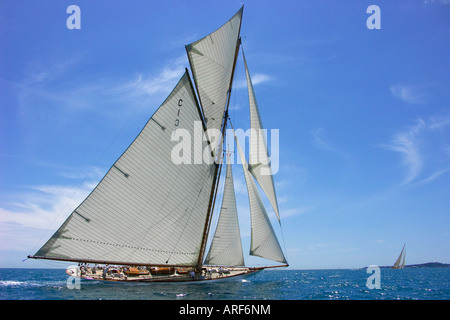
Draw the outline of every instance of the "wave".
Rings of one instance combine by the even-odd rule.
[[[7,280],[0,280],[0,288],[3,287],[32,287],[54,286],[59,286],[66,283],[63,283],[59,281],[27,281]]]
[[[0,281],[0,287],[17,286],[25,285],[23,284],[26,283],[21,281],[7,280],[3,280],[5,281]]]

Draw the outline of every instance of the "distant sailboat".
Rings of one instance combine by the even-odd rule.
[[[396,261],[392,267],[392,269],[403,269],[405,266],[405,256],[406,258],[405,243],[400,254]]]
[[[70,269],[67,273],[89,279],[141,282],[168,282],[217,280],[247,276],[268,268],[289,266],[270,221],[257,187],[257,182],[269,200],[279,221],[279,212],[272,174],[267,174],[270,170],[269,159],[260,156],[267,155],[267,144],[261,134],[262,124],[246,61],[244,59],[249,94],[250,114],[250,124],[257,134],[250,139],[250,164],[249,166],[236,138],[236,144],[242,161],[249,198],[252,228],[250,254],[275,261],[280,264],[264,267],[245,267],[239,230],[231,164],[227,164],[223,198],[217,226],[207,255],[206,250],[211,223],[218,192],[222,166],[224,137],[229,119],[228,110],[236,62],[241,44],[240,31],[243,10],[243,6],[229,21],[212,33],[186,47],[194,83],[187,69],[171,93],[150,119],[136,138],[119,158],[89,195],[72,213],[48,241],[30,258],[77,262],[82,266],[80,275],[77,268]],[[179,142],[171,139],[180,128],[194,136],[198,130],[207,137],[200,147],[214,158],[213,162],[174,164],[171,154]],[[208,136],[208,129],[220,130],[222,142],[213,141]],[[256,154],[261,163],[252,161]]]

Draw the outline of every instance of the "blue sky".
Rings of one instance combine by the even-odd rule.
[[[215,30],[245,4],[241,35],[265,129],[279,129],[280,167],[275,179],[282,223],[284,244],[291,267],[300,269],[361,267],[369,265],[392,265],[406,242],[408,264],[435,261],[450,263],[450,4],[449,0],[349,1],[196,1],[29,1],[0,1],[0,267],[54,267],[52,262],[21,260],[34,253],[97,183],[132,140],[177,82],[188,65],[184,46]],[[248,128],[247,92],[240,85],[245,79],[241,56],[237,68],[230,114],[235,127]],[[248,227],[248,201],[241,192],[243,180],[242,170],[234,165],[242,228]],[[73,3],[81,8],[81,30],[68,30],[66,8]],[[368,30],[366,8],[374,3],[381,9],[381,29]],[[248,233],[243,232],[244,247],[248,247]]]

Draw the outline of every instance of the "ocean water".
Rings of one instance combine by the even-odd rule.
[[[82,280],[78,289],[73,287],[73,282],[69,281],[64,269],[0,269],[0,300],[175,300],[188,302],[192,300],[308,300],[450,300],[450,268],[408,268],[400,270],[385,269],[381,267],[379,275],[379,289],[371,289],[366,285],[372,273],[367,273],[366,269],[354,270],[266,270],[245,280],[219,283],[173,284],[116,283]]]

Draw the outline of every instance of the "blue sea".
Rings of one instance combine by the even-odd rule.
[[[368,279],[371,275],[364,270],[266,270],[247,279],[233,282],[184,284],[113,283],[109,282],[82,280],[77,288],[70,280],[64,269],[0,269],[0,300],[175,300],[188,302],[192,300],[232,300],[236,301],[289,300],[450,300],[450,268],[406,268],[399,271],[381,267],[379,275],[379,289],[367,287]]]

